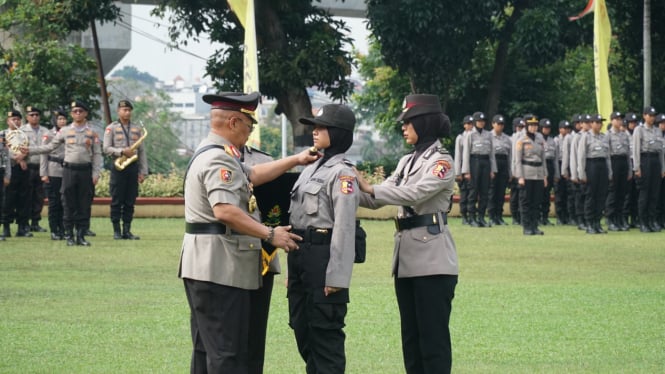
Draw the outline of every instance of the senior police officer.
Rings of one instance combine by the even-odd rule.
[[[456,137],[455,144],[455,156],[454,161],[455,175],[455,179],[458,185],[459,193],[459,208],[462,219],[462,224],[469,224],[468,213],[468,207],[469,203],[468,199],[469,195],[469,181],[464,178],[462,172],[463,151],[464,145],[464,138],[473,128],[473,120],[472,116],[468,115],[463,118],[463,132]]]
[[[141,238],[131,233],[131,224],[133,219],[135,202],[138,195],[138,186],[148,173],[148,162],[144,144],[145,134],[143,129],[131,121],[133,105],[129,100],[119,100],[117,107],[118,119],[107,126],[104,135],[103,152],[114,159],[114,165],[111,169],[111,174],[109,188],[111,196],[110,217],[113,228],[113,239],[120,239],[137,240]],[[122,220],[122,233],[120,226]]]
[[[9,152],[6,141],[6,130],[2,130],[0,133],[0,216],[4,208],[5,200],[4,196],[5,192],[5,188],[9,185],[11,178],[11,162]],[[5,237],[4,230],[0,230],[0,241],[5,241]]]
[[[623,211],[624,200],[628,191],[628,184],[632,177],[631,165],[630,136],[623,128],[623,119],[620,112],[613,112],[610,116],[612,126],[607,133],[608,138],[613,178],[609,186],[608,195],[606,203],[606,214],[608,225],[608,230],[613,231],[625,231],[629,229],[626,217]]]
[[[521,225],[521,219],[519,203],[519,187],[518,180],[514,177],[515,171],[515,164],[514,157],[512,157],[511,164],[511,175],[513,176],[510,181],[510,209],[513,225]],[[513,119],[513,132],[511,136],[511,154],[514,155],[515,150],[515,146],[520,137],[524,135],[525,131],[525,123],[522,117],[517,117]]]
[[[63,168],[65,148],[64,144],[62,144],[48,154],[42,154],[40,162],[40,176],[46,188],[48,199],[48,218],[51,235],[51,240],[61,240],[65,238],[65,233],[63,217],[64,211],[61,190],[62,186]],[[49,144],[56,136],[61,129],[67,125],[67,114],[64,109],[56,109],[52,115],[56,118],[55,126],[51,129],[43,136],[42,141],[43,145]]]
[[[665,166],[664,153],[662,145],[663,140],[661,131],[654,125],[656,113],[655,108],[649,106],[644,108],[643,114],[644,124],[634,129],[633,137],[633,168],[639,192],[638,207],[641,232],[657,232],[662,229],[656,221],[657,206],[659,198],[661,180],[665,173]]]
[[[43,208],[45,195],[43,183],[40,176],[40,161],[41,159],[39,155],[29,155],[27,158],[27,163],[29,175],[28,191],[29,207],[29,212],[31,220],[30,231],[35,232],[45,232],[46,230],[38,224],[41,219],[41,213]],[[41,145],[43,136],[48,132],[47,128],[40,125],[40,120],[42,111],[34,106],[26,106],[26,111],[27,123],[20,128],[28,137],[30,146],[37,146]]]
[[[547,182],[544,188],[541,208],[540,223],[543,225],[552,225],[548,218],[551,204],[551,196],[553,188],[560,178],[559,166],[557,161],[558,157],[558,152],[555,140],[551,133],[552,129],[551,130],[552,125],[550,119],[544,118],[540,120],[539,125],[541,133],[545,142],[545,161],[548,173]]]
[[[490,185],[489,200],[489,215],[490,223],[497,225],[505,225],[503,218],[503,208],[505,200],[505,192],[509,182],[512,177],[512,142],[510,137],[504,133],[505,119],[503,115],[497,113],[492,120],[492,142],[494,150],[497,168],[497,172]]]
[[[68,246],[78,245],[83,246],[91,246],[85,238],[86,233],[89,229],[94,187],[98,181],[101,170],[102,159],[101,154],[101,142],[97,133],[93,131],[87,120],[89,109],[87,104],[79,100],[71,101],[70,107],[73,122],[59,132],[49,144],[25,149],[25,151],[34,154],[50,153],[64,143],[65,151],[64,155],[62,188],[64,212],[63,220]]]
[[[514,155],[514,160],[515,166],[514,175],[517,180],[520,187],[519,197],[522,223],[524,235],[544,235],[543,231],[538,229],[540,210],[544,188],[547,182],[547,168],[545,162],[545,142],[543,137],[538,131],[539,122],[536,116],[532,114],[528,114],[523,117],[527,125],[527,131],[516,143]]]
[[[577,152],[577,157],[578,177],[581,185],[584,189],[584,201],[585,220],[587,224],[586,230],[587,234],[599,234],[608,233],[601,226],[601,218],[607,195],[608,185],[613,178],[610,157],[609,141],[607,135],[601,132],[603,119],[600,114],[590,116],[590,131],[580,139]]]
[[[183,280],[191,315],[190,322],[193,347],[192,353],[191,372],[230,373],[247,373],[249,369],[248,348],[249,317],[251,308],[250,291],[261,287],[261,240],[288,251],[297,249],[301,237],[290,232],[288,226],[269,227],[261,223],[252,188],[274,179],[292,167],[313,162],[319,157],[305,150],[299,154],[275,161],[256,165],[251,169],[241,164],[239,150],[246,142],[256,122],[255,112],[260,96],[256,91],[252,94],[234,93],[223,93],[216,95],[204,95],[202,100],[211,105],[211,128],[208,137],[202,141],[191,161],[185,179],[185,214],[186,224],[178,275]]]
[[[30,206],[31,207],[28,193],[29,189],[29,173],[27,165],[26,156],[22,153],[9,150],[8,154],[11,161],[10,182],[5,191],[5,202],[2,215],[3,233],[4,237],[11,237],[10,224],[15,220],[18,227],[16,234],[17,237],[32,237],[29,227]],[[14,130],[19,130],[21,126],[21,113],[15,110],[12,110],[7,113],[7,129],[6,134]]]
[[[476,227],[488,227],[489,225],[484,218],[488,203],[490,182],[494,177],[497,170],[493,144],[492,143],[492,136],[489,131],[485,130],[486,118],[484,113],[480,112],[473,113],[474,128],[464,139],[462,170],[465,179],[470,182],[469,203],[469,207],[470,225]]]

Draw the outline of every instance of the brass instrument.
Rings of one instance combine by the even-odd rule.
[[[27,135],[21,130],[17,128],[13,130],[7,130],[5,134],[5,138],[9,149],[14,153],[21,153],[20,149],[29,146],[29,139]]]
[[[130,149],[135,153],[132,157],[128,157],[123,154],[117,158],[114,163],[116,170],[122,171],[128,166],[137,160],[138,160],[138,153],[136,153],[138,148],[148,135],[148,130],[144,127],[142,127],[144,133],[135,143],[130,146]]]

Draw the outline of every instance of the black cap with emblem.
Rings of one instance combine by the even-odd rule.
[[[334,127],[339,128],[353,132],[356,121],[355,115],[353,113],[347,106],[340,104],[327,104],[320,108],[315,117],[311,118],[304,117],[299,119],[299,122],[306,125],[319,125],[329,127]]]
[[[133,109],[133,105],[130,100],[123,99],[118,102],[118,108],[126,108]]]
[[[84,110],[87,112],[89,112],[89,108],[87,104],[84,102],[79,100],[75,100],[70,103],[70,109],[72,109],[79,108]]]
[[[551,123],[550,119],[546,118],[544,118],[539,121],[539,126],[542,127],[551,127]]]
[[[514,118],[512,123],[514,128],[521,128],[525,126],[527,124],[523,121],[525,120],[521,117],[518,117]]]
[[[15,117],[22,118],[22,116],[20,112],[16,110],[12,110],[7,112],[7,118],[11,118]]]
[[[403,105],[402,113],[398,116],[397,121],[407,121],[415,117],[416,117],[428,114],[441,114],[443,113],[439,99],[437,95],[427,94],[414,94],[406,96]]]
[[[493,123],[501,124],[505,124],[505,119],[503,115],[499,114],[498,114],[494,116],[492,120]]]
[[[247,116],[253,123],[257,123],[256,114],[255,112],[261,96],[259,92],[253,92],[248,94],[235,92],[223,92],[216,94],[207,94],[202,97],[203,101],[211,105],[211,110],[217,109],[241,112]]]
[[[41,110],[36,107],[32,106],[26,106],[25,110],[27,114],[33,113],[37,113],[41,114],[42,112]]]

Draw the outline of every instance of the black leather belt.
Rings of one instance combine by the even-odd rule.
[[[536,167],[540,167],[542,166],[542,162],[536,162],[526,161],[522,161],[522,164],[525,165]]]
[[[50,156],[47,156],[48,161],[59,163],[61,165],[63,165],[64,161],[64,159],[62,158],[52,156],[48,155]]]
[[[606,162],[606,159],[602,157],[597,157],[599,158],[587,158],[587,162]]]
[[[648,157],[658,157],[660,154],[657,152],[644,152],[640,153],[641,157],[647,158]]]
[[[503,160],[507,160],[508,156],[507,154],[495,154],[495,159],[499,160],[499,159]]]
[[[490,160],[489,159],[489,155],[483,154],[470,154],[471,158],[484,159]]]
[[[310,228],[306,229],[292,229],[291,232],[302,237],[303,237],[303,242],[307,243],[316,244],[329,244],[331,241],[332,233],[332,229]]]
[[[398,231],[433,225],[437,225],[438,226],[441,219],[442,218],[444,225],[447,225],[447,213],[432,213],[428,214],[419,215],[403,218],[396,218],[395,221],[396,228]]]
[[[92,164],[88,163],[73,163],[63,162],[63,167],[73,170],[88,170],[92,169]]]
[[[628,158],[628,155],[626,154],[622,155],[611,155],[611,159],[624,159],[624,160]]]
[[[189,234],[198,234],[221,235],[225,235],[227,232],[227,228],[224,224],[220,223],[194,223],[186,222],[185,228],[185,232]]]

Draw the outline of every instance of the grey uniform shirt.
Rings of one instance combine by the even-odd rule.
[[[511,137],[502,132],[498,137],[492,129],[491,133],[492,135],[492,142],[494,149],[495,157],[496,159],[496,155],[505,155],[508,161],[508,174],[509,180],[512,176],[512,169],[511,165],[512,161],[512,141]]]
[[[554,160],[553,164],[554,168],[553,172],[554,172],[552,177],[555,179],[560,179],[560,171],[558,163],[559,156],[558,153],[558,148],[556,144],[555,137],[551,136],[551,135],[546,137],[543,135],[545,142],[545,160]]]
[[[630,136],[627,131],[616,131],[613,126],[607,133],[609,143],[610,157],[625,157],[627,164],[631,168],[631,140]]]
[[[492,135],[490,131],[484,130],[480,132],[474,127],[464,138],[462,169],[462,173],[466,174],[470,173],[470,163],[471,155],[480,155],[489,156],[491,172],[496,173],[497,169],[494,151],[494,147],[492,141]],[[472,175],[472,179],[476,177]]]
[[[240,153],[227,140],[213,133],[209,133],[208,137],[203,140],[197,149],[214,144],[225,148],[213,148],[199,154],[191,164],[185,180],[185,221],[191,223],[220,223],[214,215],[213,207],[218,204],[230,204],[237,207],[254,220],[260,223],[260,211],[256,209],[249,213],[249,200],[252,195],[248,175],[251,170],[239,162]],[[184,233],[180,259],[179,277],[245,289],[257,289],[262,285],[261,262],[261,239],[252,236],[239,234],[227,228],[226,235]]]
[[[547,170],[545,160],[545,142],[543,137],[540,133],[536,133],[533,141],[526,133],[516,141],[514,158],[515,166],[516,164],[514,178],[523,178],[527,180],[533,180],[544,179],[547,175]]]
[[[40,176],[57,177],[63,177],[63,167],[65,148],[63,143],[51,152],[48,154],[44,154],[40,155]],[[45,134],[42,139],[42,144],[46,145],[53,141],[58,132],[58,128],[54,127]]]
[[[663,139],[661,130],[654,124],[650,129],[646,125],[642,125],[635,128],[633,135],[633,170],[636,171],[640,170],[641,153],[658,153],[661,166],[661,173],[665,173],[665,162],[664,153],[662,145]]]
[[[577,157],[578,151],[579,143],[584,136],[588,133],[585,131],[581,131],[575,134],[571,140],[569,162],[569,168],[571,175],[571,179],[575,181],[580,180],[578,173],[579,169],[578,168],[578,155]]]
[[[511,135],[511,153],[512,157],[511,166],[511,172],[514,177],[515,174],[515,167],[516,169],[515,159],[514,155],[515,155],[516,144],[519,139],[525,134],[526,130],[522,128],[522,130],[516,132]]]
[[[572,149],[572,141],[574,137],[575,133],[574,132],[565,136],[561,142],[561,160],[562,160],[560,173],[562,177],[568,178],[572,178],[572,175],[570,167],[570,160]]]
[[[450,206],[454,185],[453,159],[437,140],[412,164],[413,154],[407,154],[401,158],[394,173],[382,183],[374,186],[374,197],[365,193],[361,194],[360,206],[375,209],[385,205],[398,205],[398,217],[407,217],[413,213],[417,215],[432,213],[448,212]],[[400,278],[434,275],[457,275],[459,270],[456,246],[448,226],[439,220],[440,234],[431,234],[425,226],[395,232],[392,274]]]
[[[349,288],[355,252],[356,212],[358,206],[360,194],[354,172],[350,165],[344,161],[345,154],[338,154],[333,156],[322,165],[323,158],[306,167],[301,174],[295,184],[291,193],[290,214],[290,223],[294,229],[306,229],[310,227],[325,229],[332,229],[332,234],[330,246],[330,256],[327,267],[325,285],[329,287]]]
[[[0,133],[0,168],[4,168],[4,178],[11,179],[11,162],[9,149],[8,149],[5,136],[7,130],[2,130]],[[0,186],[1,189],[5,187]]]
[[[134,125],[130,122],[128,126],[123,126],[119,121],[114,121],[106,127],[104,134],[103,147],[103,152],[114,159],[122,155],[122,150],[135,144],[144,134],[142,129],[138,126]],[[148,163],[145,148],[145,144],[141,143],[136,151],[138,158],[137,162],[139,163],[139,174],[144,175],[148,175]]]
[[[38,126],[34,129],[28,122],[19,128],[25,133],[29,140],[29,146],[38,146],[42,144],[42,139],[43,135],[47,133],[48,129],[42,126]],[[40,156],[36,154],[30,154],[26,159],[26,163],[34,165],[40,165]]]
[[[64,155],[64,162],[75,164],[91,164],[92,168],[92,177],[96,179],[100,175],[102,163],[101,150],[101,143],[98,136],[90,127],[87,123],[81,127],[72,124],[62,128],[49,144],[35,147],[29,146],[29,153],[39,154],[50,153],[63,143],[65,150]]]
[[[454,170],[455,176],[462,176],[462,161],[463,157],[464,137],[468,132],[464,131],[456,137],[455,146]]]
[[[605,163],[608,170],[608,177],[610,181],[612,178],[612,172],[609,147],[609,139],[604,133],[595,134],[592,132],[588,132],[579,142],[578,146],[577,157],[578,176],[580,180],[587,180],[586,167],[587,159],[601,158],[605,159]]]

